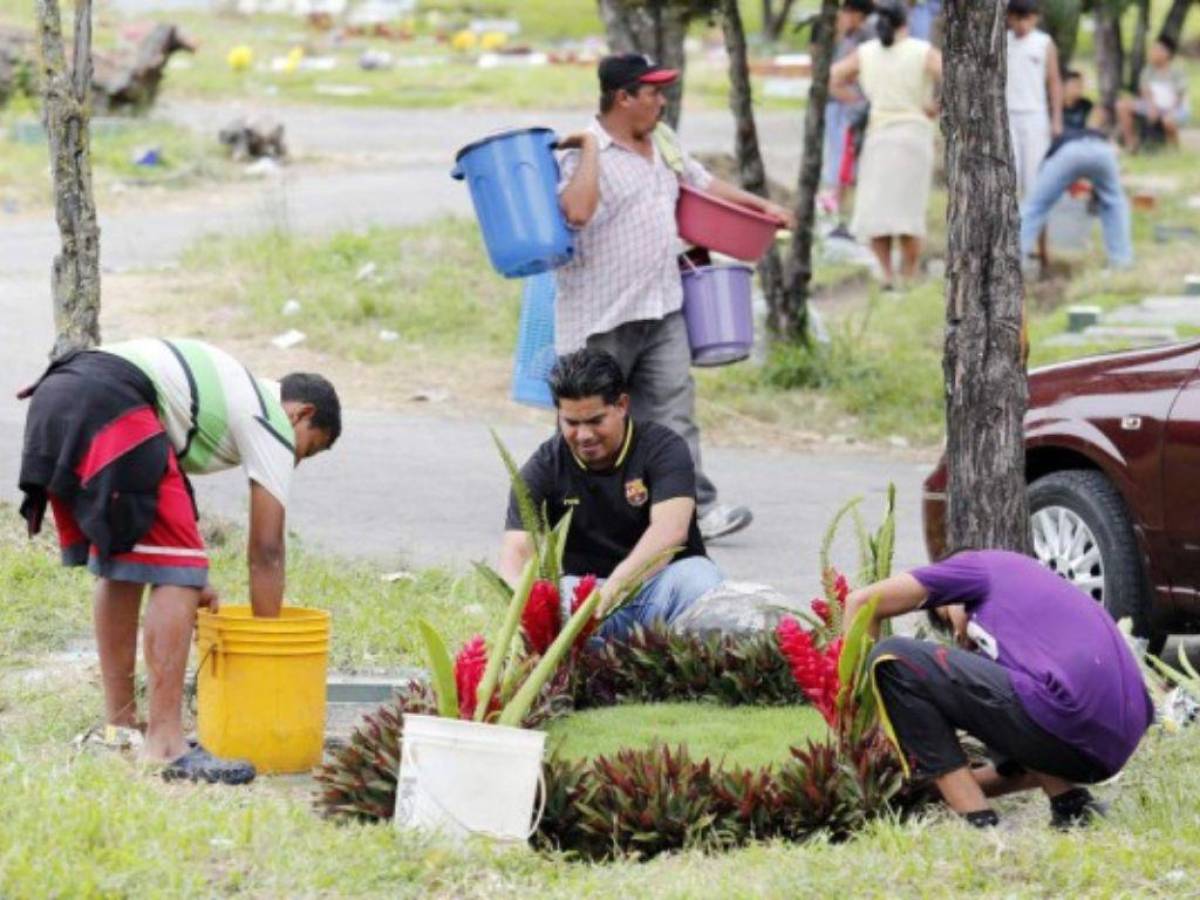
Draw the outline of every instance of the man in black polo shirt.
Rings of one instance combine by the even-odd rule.
[[[538,509],[544,505],[551,525],[573,507],[574,512],[563,561],[563,573],[572,581],[591,573],[603,579],[600,615],[608,610],[621,588],[649,562],[668,548],[683,547],[670,562],[651,575],[637,595],[607,621],[599,633],[603,637],[621,637],[635,624],[670,623],[699,597],[724,579],[706,554],[696,519],[695,470],[686,442],[670,429],[652,422],[634,422],[628,415],[630,400],[620,366],[614,357],[603,351],[584,349],[560,357],[549,379],[558,412],[559,433],[541,445],[521,470]],[[534,549],[523,527],[514,495],[510,495],[499,573],[513,583]],[[570,590],[563,588],[564,606],[570,603]]]

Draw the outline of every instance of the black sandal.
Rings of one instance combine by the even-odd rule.
[[[222,759],[215,756],[197,744],[165,767],[162,771],[162,777],[169,782],[180,781],[203,782],[213,784],[241,785],[253,781],[256,776],[255,767],[247,761]]]

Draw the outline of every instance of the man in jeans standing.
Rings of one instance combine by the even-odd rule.
[[[682,310],[682,288],[677,257],[682,249],[674,216],[680,182],[778,218],[781,224],[790,225],[793,219],[784,208],[713,177],[682,148],[672,131],[658,122],[666,102],[662,90],[677,79],[678,71],[658,67],[639,53],[605,57],[599,65],[600,95],[599,116],[583,131],[562,141],[560,201],[567,222],[576,232],[576,257],[556,272],[556,343],[559,354],[586,347],[611,353],[627,378],[634,420],[665,424],[685,439],[695,464],[701,532],[709,539],[739,531],[753,520],[749,508],[718,503],[716,487],[701,471],[699,433],[694,414],[694,383],[690,373],[690,351]]]

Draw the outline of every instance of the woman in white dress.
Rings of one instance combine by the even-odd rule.
[[[934,137],[932,87],[941,77],[942,55],[927,42],[908,35],[905,5],[897,0],[885,0],[877,4],[877,38],[865,43],[831,68],[831,87],[842,87],[857,81],[871,106],[861,160],[851,230],[857,238],[868,240],[878,260],[885,288],[890,288],[894,277],[892,259],[893,242],[898,240],[901,252],[901,274],[906,280],[915,277],[926,226],[925,220],[932,177]]]

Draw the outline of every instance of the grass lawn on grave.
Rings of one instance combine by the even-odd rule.
[[[713,704],[681,703],[631,704],[578,712],[549,726],[548,751],[569,759],[593,758],[601,755],[610,756],[622,748],[646,748],[659,743],[673,748],[684,743],[694,758],[706,756],[714,760],[723,760],[727,766],[757,767],[781,763],[788,759],[790,746],[803,746],[808,739],[820,740],[829,733],[823,718],[812,706],[786,707],[726,707]]]
[[[1200,790],[1200,733],[1191,728],[1174,735],[1151,733],[1118,783],[1097,790],[1113,804],[1109,820],[1085,833],[1061,835],[1047,829],[1048,810],[1040,799],[1000,801],[1005,828],[981,834],[940,813],[906,824],[879,821],[850,843],[766,844],[726,854],[678,853],[644,864],[583,865],[522,850],[502,850],[479,844],[453,849],[397,833],[388,825],[339,824],[321,819],[313,810],[310,785],[296,779],[262,779],[247,788],[169,786],[117,756],[73,753],[69,739],[94,721],[101,700],[96,677],[46,665],[37,678],[17,668],[86,629],[85,579],[63,578],[45,541],[31,546],[6,527],[0,535],[0,635],[21,634],[25,662],[13,661],[11,643],[0,649],[0,892],[7,896],[208,896],[243,892],[254,896],[507,897],[653,896],[658,897],[861,896],[1017,896],[1174,895],[1190,892],[1200,871],[1200,818],[1193,799]],[[324,604],[338,609],[334,652],[353,665],[374,647],[392,662],[415,662],[415,648],[401,645],[412,624],[386,617],[386,609],[409,605],[437,618],[441,613],[428,590],[383,602],[371,590],[377,578],[344,578],[337,559],[314,557],[307,565],[331,579]],[[607,735],[600,712],[579,717],[586,752],[645,740],[649,721],[641,710],[610,711]],[[752,745],[774,759],[792,734],[797,710],[750,711]],[[668,717],[672,736],[720,754],[727,739]],[[44,626],[48,604],[69,605],[75,619]],[[229,566],[234,553],[223,548],[217,557]],[[13,510],[5,507],[1,521],[12,522]]]

